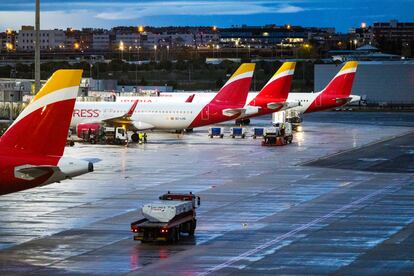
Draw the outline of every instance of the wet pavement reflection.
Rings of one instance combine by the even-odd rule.
[[[302,166],[310,161],[341,153],[352,164],[354,156],[346,153],[351,149],[397,137],[414,131],[410,115],[403,121],[393,115],[382,114],[374,124],[365,114],[360,121],[355,113],[322,113],[304,120],[304,132],[296,133],[293,145],[274,148],[260,147],[260,139],[209,139],[205,127],[186,135],[152,133],[148,134],[149,144],[124,147],[79,144],[66,150],[66,155],[81,158],[99,158],[103,160],[95,165],[96,171],[71,180],[0,197],[0,273],[71,274],[134,274],[179,275],[304,274],[355,273],[359,271],[378,274],[385,265],[388,272],[414,272],[413,244],[414,196],[413,174],[408,171],[401,173],[373,172],[353,169],[329,168],[331,164],[318,166]],[[195,192],[203,198],[198,213],[198,224],[195,238],[185,237],[179,243],[171,245],[161,243],[141,244],[132,240],[129,224],[139,216],[139,207],[169,190],[180,192]],[[268,118],[253,120],[254,125],[266,125]],[[358,154],[354,162],[363,162],[364,155]],[[334,115],[339,115],[340,122],[333,121]],[[382,148],[376,147],[380,157]],[[395,256],[392,260],[385,256]]]

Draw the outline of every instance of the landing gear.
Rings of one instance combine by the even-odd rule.
[[[186,134],[187,133],[189,133],[193,132],[193,128],[189,128],[185,129]]]
[[[235,124],[238,125],[249,125],[250,123],[250,119],[246,118],[248,119],[236,119]]]

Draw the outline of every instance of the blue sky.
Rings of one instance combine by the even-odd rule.
[[[388,21],[394,19],[401,21],[414,21],[414,0],[346,0],[342,1],[326,0],[269,1],[265,0],[202,0],[198,1],[178,0],[169,1],[165,0],[142,1],[136,0],[116,0],[112,1],[96,0],[41,0],[42,17],[41,28],[47,29],[72,27],[76,28],[87,27],[98,27],[107,28],[123,25],[131,26],[142,25],[160,26],[181,25],[200,25],[225,27],[244,24],[253,25],[275,24],[280,25],[288,24],[308,26],[335,27],[338,31],[347,32],[348,28],[359,26],[362,21],[368,23]],[[0,0],[0,30],[7,28],[19,29],[21,25],[34,25],[34,6],[35,0]]]

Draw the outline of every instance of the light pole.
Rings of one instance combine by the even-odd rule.
[[[10,106],[11,104],[10,109],[10,121],[13,121],[13,99],[14,95],[12,94],[10,94]]]
[[[35,95],[40,89],[40,39],[40,0],[36,0],[35,21],[35,91]]]
[[[238,47],[239,41],[237,40],[235,41],[236,51],[236,58],[238,58]]]
[[[121,52],[121,59],[123,62],[123,57],[124,45],[123,41],[121,40],[119,44],[119,49]]]
[[[157,50],[157,45],[154,45],[154,57],[155,63],[157,60],[156,52]]]

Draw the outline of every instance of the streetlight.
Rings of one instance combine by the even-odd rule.
[[[153,46],[154,50],[154,60],[156,61],[157,60],[156,55],[157,45],[155,45]]]
[[[169,52],[170,46],[168,45],[166,46],[167,50],[167,60],[169,60]]]
[[[238,50],[239,40],[237,40],[235,41],[236,51],[236,58],[238,58]]]
[[[40,0],[36,0],[35,13],[35,93],[38,93],[41,87],[40,78],[41,78],[41,74],[40,69],[41,71],[40,60]]]
[[[10,112],[10,121],[13,121],[13,99],[14,95],[12,94],[10,94],[10,105],[11,103]]]
[[[249,58],[250,60],[251,55],[250,54],[250,50],[251,46],[249,44],[248,47]]]
[[[123,41],[121,40],[119,44],[119,49],[121,52],[121,60],[123,60],[123,52],[125,48],[124,45]]]

